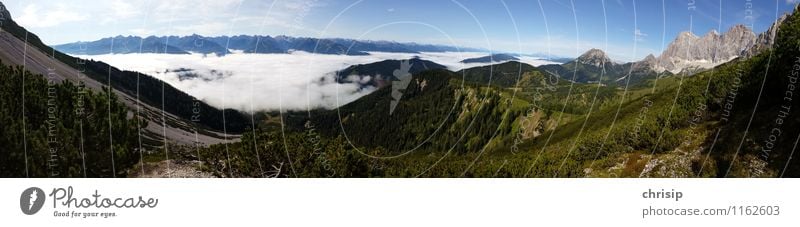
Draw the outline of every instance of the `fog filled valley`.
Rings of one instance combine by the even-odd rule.
[[[196,53],[188,55],[157,54],[153,53],[133,54],[79,55],[77,57],[102,61],[125,70],[136,71],[151,75],[216,107],[226,107],[248,112],[257,111],[301,110],[321,108],[332,109],[355,100],[375,90],[374,87],[365,88],[361,86],[364,81],[351,81],[351,83],[336,83],[334,78],[338,72],[352,65],[366,64],[391,59],[409,59],[417,57],[445,65],[449,70],[456,71],[466,68],[490,65],[493,63],[460,63],[462,59],[485,56],[487,53],[473,52],[448,52],[404,53],[370,52],[368,56],[335,55],[311,53],[298,51],[290,54],[256,54],[234,53],[221,56]],[[555,63],[533,57],[522,57],[521,61],[535,66]]]

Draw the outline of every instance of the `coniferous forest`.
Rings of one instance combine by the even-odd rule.
[[[0,143],[5,151],[0,153],[0,176],[31,177],[122,177],[127,170],[140,160],[140,152],[134,147],[138,147],[137,124],[142,128],[146,122],[132,118],[127,107],[121,104],[113,93],[105,92],[95,92],[82,86],[68,82],[64,83],[46,79],[43,75],[33,74],[19,66],[10,66],[3,64],[0,68],[0,73],[3,77],[0,83],[0,116],[3,126],[0,132]]]

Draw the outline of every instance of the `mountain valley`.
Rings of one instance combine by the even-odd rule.
[[[122,36],[50,47],[12,20],[9,12],[4,9],[0,40],[0,69],[4,77],[0,102],[6,107],[0,114],[5,121],[0,142],[11,150],[0,154],[0,171],[0,177],[87,177],[164,176],[158,169],[178,164],[180,172],[198,171],[200,176],[227,177],[751,177],[800,177],[800,166],[793,162],[800,118],[791,108],[799,103],[793,95],[797,79],[800,32],[800,15],[792,13],[779,18],[767,31],[758,35],[746,26],[735,25],[722,34],[712,31],[702,36],[681,32],[658,56],[651,54],[636,62],[615,62],[602,50],[593,48],[562,64],[529,65],[524,55],[488,53],[481,49],[437,45],[330,38],[249,35],[227,36]],[[150,75],[96,60],[77,57],[109,55],[145,54],[207,58],[238,57],[261,60],[258,54],[348,58],[371,57],[379,60],[345,66],[329,63],[323,69],[338,67],[335,71],[308,80],[312,85],[331,90],[346,86],[362,95],[339,103],[339,94],[310,89],[298,90],[337,100],[335,107],[309,105],[309,98],[298,95],[282,99],[279,108],[253,108],[254,97],[249,97],[250,109],[240,103],[231,107],[193,96],[184,87],[169,85],[163,76],[175,74],[180,81],[210,83],[229,78],[226,70],[212,69],[216,77],[197,75],[210,69],[181,66]],[[436,61],[428,53],[447,53],[463,50],[482,52],[453,62]],[[281,88],[264,86],[230,91],[236,96],[247,96],[247,92],[267,93]],[[283,102],[308,103],[308,108],[283,108]],[[301,66],[322,68],[322,63],[306,59]],[[58,157],[49,158],[53,149],[58,149]],[[48,142],[57,136],[61,143]],[[254,85],[253,77],[245,83]]]

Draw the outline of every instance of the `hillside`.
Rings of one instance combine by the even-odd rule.
[[[402,62],[407,62],[411,65],[407,72],[413,74],[428,70],[439,69],[445,69],[447,67],[434,62],[417,58],[410,58],[412,59],[400,60],[387,60],[366,64],[362,64],[350,66],[337,72],[336,80],[341,83],[348,82],[363,81],[361,86],[367,86],[382,87],[388,85],[392,81],[401,79],[394,76],[394,71],[400,68]]]
[[[800,165],[792,162],[800,117],[790,107],[798,104],[794,94],[796,56],[800,55],[796,40],[800,40],[800,16],[791,15],[778,29],[774,47],[750,58],[738,58],[709,70],[690,76],[684,74],[662,77],[646,77],[629,86],[576,83],[546,72],[545,67],[532,69],[514,62],[463,70],[475,72],[469,77],[442,70],[432,70],[415,73],[395,112],[389,113],[393,90],[388,86],[338,109],[283,114],[282,118],[286,125],[283,131],[258,130],[255,134],[245,134],[242,142],[229,146],[232,155],[229,161],[215,163],[207,169],[220,176],[385,177],[741,177],[800,177]],[[594,57],[575,60],[576,65],[602,68],[605,64],[602,55],[590,54]],[[488,68],[516,75],[500,81],[488,87]],[[204,155],[218,154],[219,145],[203,150]],[[612,67],[648,68],[652,64],[622,65]],[[655,57],[649,56],[641,62],[653,62]]]
[[[137,135],[137,127],[144,127],[148,122],[128,117],[128,111],[125,105],[119,102],[117,96],[107,91],[95,92],[87,88],[82,84],[78,85],[65,81],[60,83],[46,80],[44,75],[35,75],[19,66],[11,67],[0,61],[0,74],[3,78],[0,82],[0,106],[7,107],[0,109],[0,118],[4,122],[0,128],[0,142],[6,152],[0,152],[0,176],[5,177],[108,177],[125,176],[125,172],[140,160],[142,142]]]
[[[455,73],[466,81],[474,82],[483,84],[500,86],[503,87],[513,87],[517,85],[517,81],[521,81],[523,76],[527,73],[535,70],[535,67],[527,64],[516,61],[510,61],[504,63],[486,66],[464,69]]]
[[[593,107],[607,106],[616,95],[616,88],[570,83],[545,74],[527,65],[516,62],[508,62],[496,65],[467,69],[473,76],[464,77],[462,72],[452,72],[445,70],[428,70],[413,74],[408,87],[402,93],[396,111],[390,113],[393,89],[387,86],[337,109],[282,114],[282,121],[285,125],[282,130],[259,129],[255,134],[246,133],[240,142],[228,147],[232,155],[230,159],[219,155],[220,145],[203,150],[202,157],[210,157],[206,161],[214,164],[208,169],[220,176],[264,176],[263,166],[277,164],[283,167],[280,176],[400,176],[458,176],[472,158],[485,152],[504,153],[519,151],[518,140],[528,141],[539,138],[558,124],[559,119],[574,121]],[[489,86],[478,73],[494,68],[498,74],[507,74],[513,72],[515,76],[505,78],[510,80],[521,72],[519,87],[503,88],[493,84]],[[285,144],[269,142],[283,138]],[[266,148],[257,148],[256,144],[265,144]],[[220,162],[213,158],[224,158]],[[261,159],[251,159],[257,155]],[[295,167],[289,172],[289,166]]]
[[[7,100],[7,105],[10,111],[27,111],[6,113],[10,124],[4,124],[3,131],[21,133],[21,128],[16,126],[22,118],[14,117],[22,114],[26,118],[23,124],[33,128],[22,130],[36,132],[42,120],[33,116],[41,116],[42,104],[57,104],[61,108],[55,117],[64,126],[59,126],[60,138],[69,139],[58,149],[63,149],[71,155],[55,161],[66,169],[59,169],[60,176],[76,177],[89,176],[102,177],[123,176],[132,163],[165,149],[166,144],[207,145],[235,141],[238,136],[233,133],[243,131],[247,122],[239,112],[227,110],[226,114],[230,121],[226,125],[221,124],[222,111],[208,105],[150,76],[133,72],[123,72],[104,63],[74,58],[44,45],[35,34],[30,33],[12,20],[8,11],[3,10],[2,25],[0,33],[0,60],[8,73],[3,73],[7,82],[14,81],[18,86],[22,80],[34,84],[40,83],[39,79],[53,86],[59,95],[42,102],[42,91],[38,94],[29,93],[42,87],[32,87],[24,92],[13,93],[17,88],[7,87],[8,97],[22,100]],[[109,154],[109,158],[86,160],[88,167],[79,169],[72,165],[76,156],[71,156],[80,144],[75,138],[84,138],[86,157]],[[30,138],[4,141],[4,146],[10,147],[21,144],[39,149],[44,144],[32,133]],[[53,174],[43,172],[41,160],[37,160],[30,166],[31,176],[48,176]],[[83,116],[69,117],[76,114],[64,112],[78,110],[74,99],[85,98]],[[9,165],[10,172],[3,172],[4,176],[24,176],[16,165]],[[79,123],[85,125],[84,132],[92,134],[75,137],[80,134],[74,126]],[[15,149],[5,154],[17,159],[24,149]],[[111,82],[112,90],[108,91],[107,82]],[[13,78],[24,73],[24,79]],[[129,127],[133,127],[134,132],[128,132]],[[227,126],[229,135],[223,133]],[[119,162],[116,166],[106,164]],[[115,157],[112,163],[112,152]]]
[[[502,149],[507,150],[513,139],[511,135],[520,119],[516,117],[522,115],[529,103],[511,92],[461,80],[460,76],[450,71],[439,69],[413,74],[394,114],[389,111],[393,90],[388,86],[334,110],[317,110],[306,113],[287,113],[283,116],[285,125],[284,131],[259,130],[255,135],[248,133],[243,135],[242,142],[230,145],[231,158],[223,157],[216,151],[221,146],[214,146],[203,150],[201,157],[208,157],[207,162],[212,163],[211,171],[220,176],[264,176],[263,166],[283,166],[280,176],[330,176],[345,177],[392,176],[399,173],[388,174],[375,167],[375,161],[368,157],[395,157],[404,160],[433,152],[460,156],[484,149]],[[286,144],[267,142],[283,137]],[[264,150],[249,143],[264,144]],[[257,153],[260,159],[252,159]],[[234,169],[227,169],[227,165],[232,165]],[[292,149],[283,149],[284,144]],[[282,150],[289,154],[281,155]],[[216,158],[224,158],[221,162]]]
[[[221,131],[227,130],[231,133],[241,133],[249,123],[242,114],[234,110],[226,109],[226,125],[223,125],[222,120],[223,111],[209,105],[151,76],[137,72],[123,71],[105,63],[77,58],[65,54],[43,44],[39,38],[18,25],[9,17],[2,23],[4,47],[2,53],[8,54],[0,58],[14,64],[21,65],[26,62],[26,68],[36,73],[49,74],[48,68],[56,69],[57,80],[68,80],[76,83],[83,82],[93,89],[100,89],[110,81],[112,87],[122,97],[126,100],[132,100],[128,104],[131,109],[143,108],[160,112],[161,106],[170,116],[170,123],[176,128],[187,126],[198,125],[202,128]],[[195,114],[192,105],[196,105],[203,114],[197,117],[195,122],[187,121]],[[147,105],[139,105],[135,103],[137,99]],[[31,61],[23,61],[23,56],[28,56]]]

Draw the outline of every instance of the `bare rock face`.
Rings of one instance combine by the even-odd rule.
[[[659,65],[658,60],[654,55],[650,54],[649,54],[642,60],[638,62],[636,62],[631,66],[633,67],[631,72],[641,72],[654,71],[658,72],[659,71],[663,71]]]
[[[722,41],[718,47],[717,47],[720,54],[714,62],[722,63],[726,62],[736,57],[743,56],[743,53],[752,46],[754,45],[756,38],[756,34],[749,28],[743,25],[737,25],[732,28],[722,37]]]
[[[786,20],[789,14],[785,14],[777,19],[767,31],[757,35],[748,27],[744,25],[736,25],[723,34],[719,34],[717,31],[713,30],[709,32],[702,37],[699,37],[688,31],[682,32],[664,51],[657,59],[657,65],[654,69],[659,72],[666,70],[675,73],[694,71],[711,68],[715,66],[729,61],[735,58],[740,57],[748,58],[756,55],[772,47],[780,25]]]
[[[768,30],[763,33],[759,34],[753,46],[746,50],[744,56],[747,57],[751,57],[756,55],[772,47],[775,39],[777,35],[777,32],[779,28],[787,18],[789,14],[784,14],[776,20],[776,21]]]
[[[606,54],[606,53],[599,49],[594,49],[594,48],[589,50],[577,58],[576,59],[575,61],[579,63],[588,65],[592,65],[596,67],[601,67],[605,65],[606,64],[613,63],[610,59]]]
[[[738,25],[731,28],[723,34],[719,34],[717,31],[713,30],[701,37],[699,37],[690,32],[682,32],[668,47],[658,59],[659,66],[674,73],[679,72],[687,68],[692,67],[709,68],[743,55],[745,51],[755,44],[756,40],[756,35],[751,29],[743,25]]]
[[[686,31],[679,34],[674,41],[672,41],[669,45],[659,57],[658,60],[660,66],[666,70],[673,71],[677,68],[680,68],[676,65],[681,63],[680,61],[684,59],[692,59],[691,46],[699,40],[699,37],[690,32]]]

